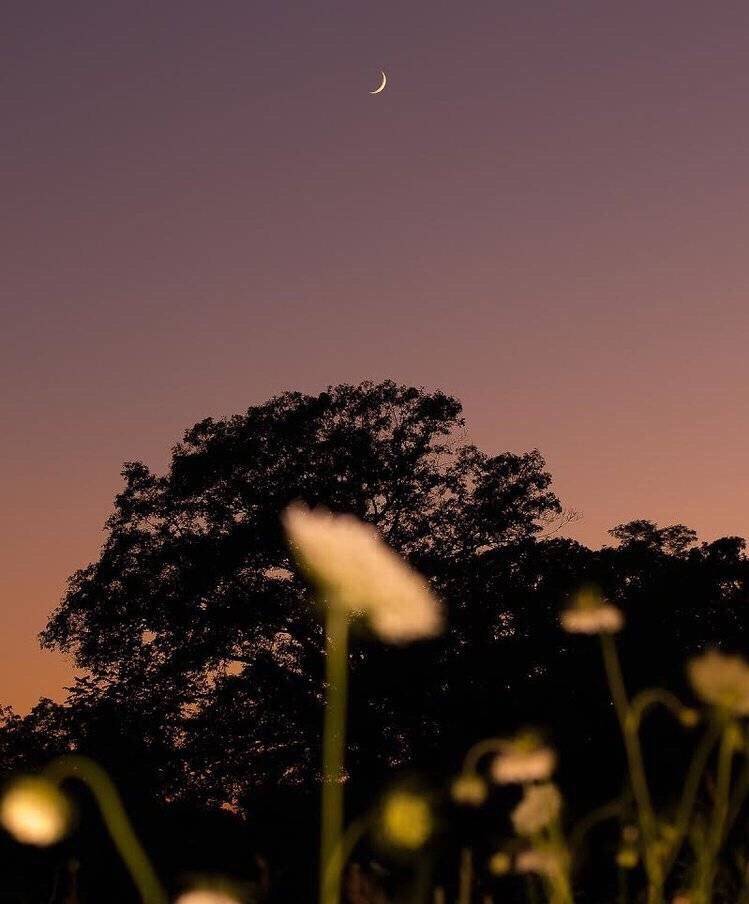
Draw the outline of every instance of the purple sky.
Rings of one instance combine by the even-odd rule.
[[[124,460],[138,458],[160,469],[183,429],[205,416],[231,414],[286,388],[317,391],[330,383],[386,378],[446,389],[464,400],[470,437],[490,450],[541,448],[565,502],[585,514],[573,534],[590,543],[605,542],[607,527],[636,516],[689,524],[704,537],[749,533],[746,490],[749,236],[749,5],[737,2],[390,2],[86,2],[10,3],[0,32],[1,347],[3,442],[0,448],[0,700],[25,710],[42,694],[58,696],[70,668],[60,657],[37,651],[36,637],[71,572],[95,557]],[[382,68],[390,78],[385,92],[372,98]]]

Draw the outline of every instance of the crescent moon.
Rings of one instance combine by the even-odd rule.
[[[381,93],[384,89],[387,83],[387,77],[384,71],[381,71],[382,81],[380,85],[376,90],[370,92],[369,91],[370,95],[375,95]]]

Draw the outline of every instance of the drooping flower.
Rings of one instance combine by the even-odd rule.
[[[505,741],[499,753],[492,762],[491,769],[492,778],[499,784],[521,783],[547,780],[553,772],[556,762],[555,752],[543,743],[534,732],[524,732]]]
[[[465,772],[458,776],[454,781],[451,788],[451,793],[452,797],[457,803],[466,805],[479,806],[484,803],[487,797],[488,791],[486,783],[477,773]]]
[[[320,508],[312,510],[301,504],[294,504],[285,510],[282,521],[293,552],[299,564],[316,587],[327,605],[340,607],[353,615],[366,617],[374,632],[386,642],[401,643],[434,636],[441,631],[443,622],[441,607],[425,579],[413,569],[385,543],[375,528],[350,515],[337,515]]]
[[[615,633],[621,630],[624,622],[622,612],[614,605],[604,600],[595,589],[586,589],[575,595],[569,608],[562,612],[561,619],[561,624],[564,630],[570,633],[594,634],[603,633]]]
[[[688,676],[696,694],[707,703],[741,716],[749,715],[749,664],[740,656],[725,654],[715,650],[711,650],[691,660],[688,665]]]
[[[561,810],[562,801],[560,793],[553,783],[548,782],[541,784],[525,785],[523,797],[511,814],[511,820],[518,835],[533,836],[554,822],[558,817]]]
[[[385,800],[382,807],[380,827],[383,840],[391,846],[408,850],[417,850],[425,844],[433,831],[433,821],[431,809],[428,800],[422,795],[407,791],[397,791],[391,793]]]
[[[17,779],[8,787],[0,801],[0,821],[5,829],[20,842],[40,846],[47,846],[62,840],[70,827],[72,812],[68,800],[55,784],[44,778],[30,776]]]

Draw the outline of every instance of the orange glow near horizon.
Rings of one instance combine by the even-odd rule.
[[[8,14],[0,43],[2,58],[3,167],[2,410],[0,560],[0,702],[26,710],[43,694],[59,698],[72,672],[63,657],[39,652],[36,637],[74,570],[95,559],[124,460],[141,459],[159,471],[184,429],[204,417],[231,414],[287,388],[315,392],[332,383],[384,378],[444,389],[464,401],[468,438],[489,450],[542,450],[564,503],[584,514],[569,532],[594,546],[606,542],[606,529],[637,516],[694,527],[703,539],[749,532],[746,483],[749,431],[743,421],[749,362],[748,178],[749,7],[733,3],[632,3],[610,9],[588,0],[569,9],[520,4],[504,11],[488,0],[470,5],[380,2],[376,9],[332,0],[329,5],[227,4],[219,10],[188,2],[106,8],[92,2],[49,9],[43,20],[22,5]],[[383,67],[392,78],[383,94],[370,98],[372,74]]]

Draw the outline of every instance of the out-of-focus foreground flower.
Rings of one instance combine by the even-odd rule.
[[[350,515],[337,515],[320,508],[312,510],[301,504],[295,504],[287,508],[283,516],[283,523],[295,557],[328,605],[341,607],[354,615],[365,616],[376,634],[386,642],[403,643],[436,635],[443,628],[441,607],[424,578],[415,571],[385,543],[375,528]]]
[[[519,873],[533,873],[553,878],[561,875],[563,871],[563,863],[559,851],[552,849],[543,849],[531,848],[518,853],[515,863],[516,869]]]
[[[536,785],[529,785],[524,788],[523,798],[512,813],[511,817],[514,828],[519,835],[528,836],[534,835],[550,825],[558,818],[562,803],[561,796],[555,785],[550,782]]]
[[[389,845],[407,850],[417,850],[425,844],[433,830],[433,820],[429,802],[423,795],[406,791],[394,791],[385,800],[382,807],[380,828],[383,840]]]
[[[240,898],[225,890],[210,888],[194,888],[183,893],[176,899],[175,904],[240,904]]]
[[[544,744],[534,732],[524,732],[502,743],[502,748],[493,761],[491,767],[492,778],[499,784],[521,783],[547,780],[551,775],[556,765],[556,757],[553,750]]]
[[[479,806],[484,803],[487,797],[488,791],[485,781],[478,775],[474,773],[463,773],[456,778],[453,783],[451,789],[451,794],[456,803],[474,806]]]
[[[570,633],[594,634],[603,633],[616,633],[623,627],[624,619],[621,611],[614,605],[604,600],[595,589],[585,589],[576,594],[570,607],[561,614],[561,624],[564,630]]]
[[[696,694],[707,703],[741,716],[749,715],[749,664],[740,656],[729,655],[713,650],[705,653],[691,660],[688,665],[688,675]]]
[[[69,829],[72,817],[71,807],[66,797],[55,784],[41,777],[24,777],[16,780],[5,791],[0,802],[0,821],[5,829],[20,842],[40,846],[47,846],[55,843],[63,838]]]

